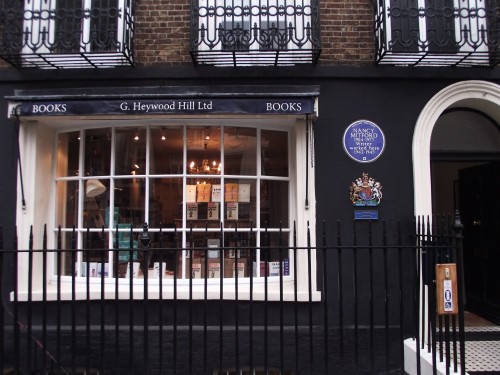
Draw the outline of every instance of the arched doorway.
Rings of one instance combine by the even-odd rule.
[[[416,127],[414,142],[415,201],[416,214],[451,213],[456,209],[460,210],[464,227],[464,255],[466,308],[490,320],[500,323],[500,253],[499,249],[500,237],[500,200],[496,198],[495,187],[500,185],[500,86],[486,82],[470,81],[456,84],[444,89],[433,98],[422,112]],[[420,147],[420,155],[416,156],[416,147]],[[421,182],[428,178],[427,183]]]

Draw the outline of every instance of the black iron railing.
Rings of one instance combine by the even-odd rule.
[[[133,35],[134,31],[133,12],[133,0],[97,0],[90,2],[88,7],[84,7],[82,1],[68,1],[62,2],[54,0],[42,1],[27,1],[4,0],[0,1],[0,57],[15,67],[22,68],[103,68],[133,65]]]
[[[179,274],[178,263],[174,262],[171,277],[162,272],[157,275],[144,265],[175,259],[188,250],[187,265],[193,266],[195,253],[192,249],[165,247],[162,232],[154,237],[160,240],[153,245],[147,226],[136,236],[141,245],[139,249],[127,249],[130,261],[138,251],[143,275],[141,279],[119,274],[119,249],[76,249],[75,241],[63,248],[60,231],[56,249],[47,249],[47,233],[43,237],[42,249],[34,249],[32,235],[29,249],[17,250],[15,244],[6,247],[0,237],[0,289],[2,293],[0,352],[0,368],[18,373],[166,373],[199,374],[250,371],[279,374],[404,373],[404,340],[416,342],[418,350],[443,353],[435,348],[442,342],[453,344],[453,335],[423,337],[418,324],[419,309],[424,305],[433,306],[431,300],[421,299],[420,270],[430,266],[429,259],[450,261],[446,255],[455,256],[460,238],[446,229],[433,228],[424,220],[388,228],[385,222],[356,222],[347,226],[339,223],[329,228],[324,222],[317,234],[317,246],[312,245],[309,232],[307,244],[299,248],[294,237],[292,246],[255,247],[251,243],[239,248],[217,247],[221,263],[229,251],[234,251],[236,263],[240,253],[251,257],[271,251],[277,252],[281,261],[288,255],[290,262],[289,275],[271,276],[264,272],[258,276],[220,273],[218,279],[195,278],[191,271],[185,280]],[[91,257],[101,271],[93,277],[90,272],[90,262],[85,262],[86,272],[83,276],[75,266]],[[210,247],[195,249],[203,254],[202,268],[208,275]],[[447,350],[445,358],[434,358],[453,366],[452,351]],[[432,276],[428,272],[423,284],[432,287]],[[130,276],[134,274],[133,262],[125,261]],[[115,262],[107,275],[104,265]],[[65,262],[69,263],[71,272],[65,275]],[[430,323],[431,331],[436,332],[436,323]],[[237,230],[227,236],[239,236]]]
[[[467,0],[463,1],[439,0],[431,2],[422,0],[377,0],[376,5],[375,31],[376,37],[376,52],[375,59],[378,64],[407,65],[416,66],[496,66],[500,61],[500,15],[497,0]]]
[[[191,17],[191,53],[194,63],[199,64],[243,66],[248,65],[291,65],[303,63],[316,63],[321,52],[319,18],[319,0],[247,0],[238,2],[231,0],[192,0]]]

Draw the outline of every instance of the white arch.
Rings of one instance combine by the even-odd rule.
[[[414,194],[415,215],[432,215],[431,185],[430,158],[430,146],[432,131],[439,117],[446,109],[456,107],[467,107],[477,109],[489,115],[498,122],[500,122],[500,85],[489,82],[475,80],[471,81],[465,81],[456,83],[445,88],[439,92],[429,101],[420,114],[415,127],[412,149],[413,159]]]

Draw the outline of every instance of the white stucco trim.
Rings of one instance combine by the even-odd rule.
[[[415,215],[432,215],[431,185],[430,156],[430,145],[432,132],[439,117],[446,109],[460,106],[478,109],[486,113],[498,121],[500,117],[500,86],[490,82],[474,80],[455,83],[445,88],[436,94],[427,104],[423,109],[418,117],[414,132],[412,150],[413,155],[414,197]]]

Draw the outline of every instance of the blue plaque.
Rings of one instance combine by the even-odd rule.
[[[385,136],[381,129],[375,123],[365,120],[360,120],[350,124],[344,133],[343,140],[344,151],[354,160],[363,163],[373,162],[380,157],[385,147]]]
[[[376,210],[358,210],[354,211],[354,219],[357,220],[377,220],[378,218],[378,211]]]

